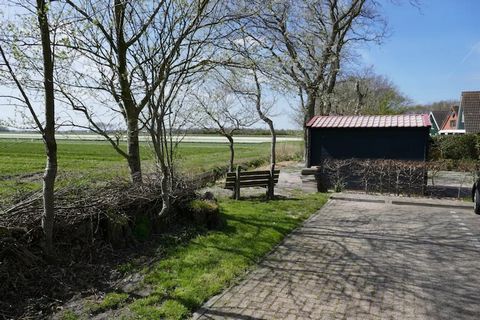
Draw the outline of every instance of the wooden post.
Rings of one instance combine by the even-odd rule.
[[[237,166],[236,171],[235,179],[234,194],[234,198],[235,200],[239,200],[240,196],[240,170],[241,170],[240,166]]]

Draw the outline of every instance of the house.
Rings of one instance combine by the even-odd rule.
[[[434,111],[431,111],[429,115],[431,124],[432,125],[431,130],[431,135],[436,135],[441,130],[444,123],[450,113],[448,110],[438,110]]]
[[[456,106],[452,107],[448,114],[447,118],[445,118],[439,130],[435,130],[439,123],[439,119],[443,116],[440,114],[433,114],[439,111],[433,111],[430,113],[430,117],[432,124],[432,128],[431,133],[434,134],[438,133],[443,135],[473,133],[480,133],[480,91],[464,91],[462,93],[460,106]]]
[[[459,129],[463,129],[467,133],[480,133],[480,91],[466,91],[462,93],[460,109],[460,116]]]
[[[323,159],[347,159],[351,158],[362,159],[384,159],[407,160],[425,161],[427,157],[429,135],[431,124],[428,114],[406,114],[404,115],[345,116],[315,116],[307,123],[307,127],[310,145],[309,155],[307,161],[307,167],[320,165]]]
[[[463,118],[461,114],[460,106],[452,106],[446,117],[443,122],[438,133],[442,135],[457,134],[464,134],[466,130],[458,128],[462,124]]]

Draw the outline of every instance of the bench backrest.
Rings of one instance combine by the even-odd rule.
[[[263,171],[245,171],[239,173],[240,181],[240,187],[267,187],[269,183],[270,175],[270,170],[265,170]],[[225,189],[235,189],[236,174],[235,172],[228,172],[227,175]],[[278,183],[279,173],[280,175],[280,170],[274,170],[274,184]]]

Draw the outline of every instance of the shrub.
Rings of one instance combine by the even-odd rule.
[[[202,225],[206,225],[211,228],[218,226],[220,221],[219,210],[218,204],[213,200],[200,199],[196,199],[191,201],[189,207],[193,220],[197,224]]]
[[[479,154],[480,140],[478,135],[474,134],[466,134],[464,135],[457,135],[435,136],[432,140],[429,150],[429,155],[431,160],[439,160],[444,159],[461,160],[465,159],[476,160],[479,158]]]

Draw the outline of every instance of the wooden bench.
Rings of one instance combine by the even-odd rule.
[[[270,170],[258,171],[244,171],[242,172],[240,167],[237,167],[236,171],[227,173],[225,189],[233,190],[233,197],[238,200],[240,197],[240,188],[245,187],[266,187],[268,193],[270,185],[274,185],[278,183],[279,175],[281,170],[275,170],[272,178],[270,174]],[[271,184],[271,179],[273,180],[273,184]]]

